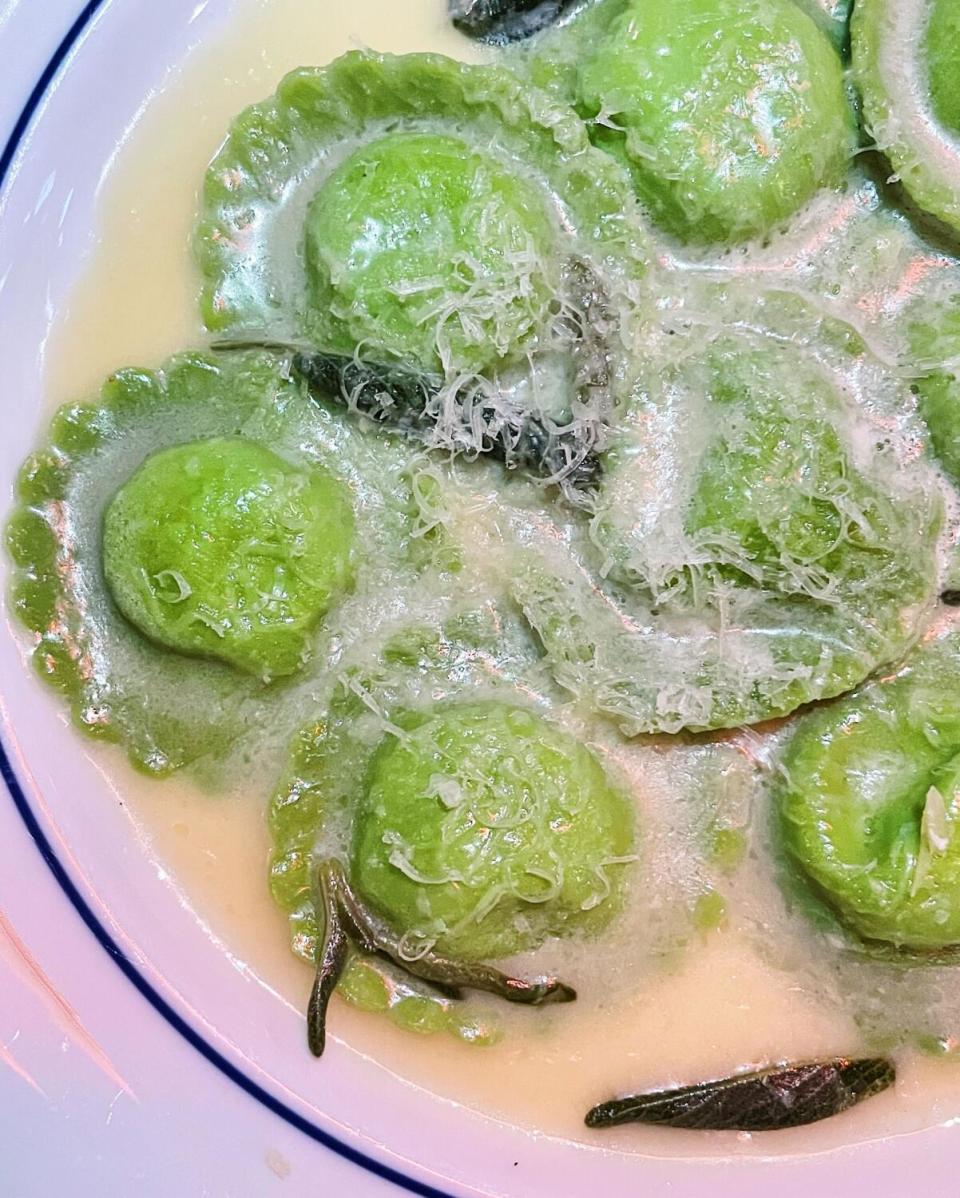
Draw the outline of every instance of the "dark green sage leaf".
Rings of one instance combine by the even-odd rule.
[[[529,412],[508,417],[486,397],[482,386],[468,384],[457,400],[472,419],[463,423],[464,437],[462,444],[451,444],[450,449],[474,456],[487,454],[504,463],[508,469],[519,469],[539,477],[566,484],[567,488],[586,490],[598,480],[600,465],[592,443],[580,431],[554,430]],[[438,417],[431,403],[443,389],[443,378],[398,364],[380,364],[350,356],[317,351],[295,352],[292,361],[293,370],[316,390],[394,431],[426,439],[436,426]]]
[[[427,445],[438,419],[432,403],[444,388],[441,376],[395,363],[385,364],[266,338],[223,340],[212,343],[214,351],[225,352],[255,348],[291,354],[291,367],[314,391],[400,434],[422,439]],[[531,413],[506,416],[489,399],[480,384],[468,385],[457,401],[472,414],[470,423],[464,422],[462,442],[448,447],[472,457],[489,455],[513,470],[518,470],[560,485],[569,499],[581,506],[583,493],[597,485],[602,468],[597,447],[601,428],[553,429]],[[583,395],[605,388],[608,380],[587,374],[580,382]]]
[[[891,1086],[895,1080],[894,1064],[882,1058],[852,1059],[838,1058],[827,1060],[781,1066],[671,1090],[658,1091],[606,1102],[594,1107],[586,1116],[587,1127],[602,1129],[632,1122],[700,1130],[770,1131],[800,1126],[834,1116]]]
[[[319,871],[331,893],[335,895],[342,923],[351,940],[363,952],[384,957],[408,973],[441,988],[449,997],[460,997],[462,989],[472,989],[489,993],[513,1003],[532,1005],[575,1001],[576,993],[573,988],[554,978],[544,978],[531,981],[511,977],[486,964],[455,960],[430,952],[412,961],[401,954],[400,939],[393,929],[363,902],[352,889],[339,862],[331,859],[322,863]]]
[[[318,910],[323,912],[324,932],[317,954],[317,971],[309,1003],[307,1018],[309,1048],[313,1055],[320,1057],[325,1048],[326,1014],[330,999],[342,975],[348,959],[349,945],[340,917],[335,895],[328,876],[321,872],[318,876]]]
[[[449,0],[448,6],[451,19],[455,27],[468,36],[492,44],[503,44],[527,38],[554,24],[577,0]]]
[[[511,977],[485,964],[455,961],[430,952],[413,962],[403,957],[400,950],[400,940],[389,926],[366,906],[353,891],[339,862],[329,858],[319,864],[316,883],[316,910],[322,914],[324,931],[317,953],[317,970],[307,1012],[308,1042],[311,1052],[318,1057],[324,1053],[327,1012],[330,1000],[347,962],[351,945],[360,952],[384,958],[412,976],[422,980],[448,999],[461,999],[464,988],[480,990],[514,1003],[529,1005],[574,1001],[575,990],[556,979],[546,978],[528,981]]]

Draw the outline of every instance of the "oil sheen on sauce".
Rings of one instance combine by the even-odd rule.
[[[960,1067],[948,1061],[906,1056],[896,1090],[814,1128],[757,1138],[627,1129],[610,1135],[586,1132],[582,1114],[596,1101],[622,1092],[722,1075],[744,1065],[848,1052],[858,1039],[851,1016],[836,1005],[826,1004],[781,962],[774,965],[753,949],[732,907],[729,922],[651,978],[629,980],[608,1003],[598,994],[557,1016],[506,1012],[504,1040],[489,1049],[469,1048],[443,1036],[421,1039],[337,1003],[331,1032],[411,1083],[504,1120],[562,1137],[658,1155],[727,1155],[810,1152],[943,1122],[960,1109]],[[188,252],[199,182],[231,119],[244,106],[269,94],[285,71],[304,64],[321,64],[360,44],[387,51],[433,50],[476,59],[479,50],[448,28],[444,0],[355,0],[351,5],[300,0],[237,0],[229,33],[215,44],[201,46],[148,104],[103,181],[98,244],[46,350],[46,380],[50,407],[95,391],[103,377],[122,364],[156,364],[175,351],[204,342],[196,304],[198,281]],[[273,907],[265,883],[268,841],[263,815],[267,796],[259,790],[211,799],[181,780],[150,782],[136,775],[109,749],[98,756],[123,798],[144,847],[175,880],[185,900],[217,941],[298,1009],[304,1009],[311,973],[288,952],[285,920]]]

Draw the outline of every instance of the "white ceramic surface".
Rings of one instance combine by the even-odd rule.
[[[921,1189],[932,1198],[955,1194],[960,1131],[950,1127],[807,1159],[716,1161],[653,1160],[567,1145],[506,1127],[419,1092],[340,1044],[331,1048],[321,1073],[302,1048],[302,1017],[216,945],[138,843],[91,750],[70,733],[57,702],[30,676],[4,610],[0,622],[0,735],[15,779],[10,794],[0,788],[0,1193],[13,1198],[52,1194],[228,1195],[313,1194],[367,1198],[403,1191],[404,1183],[379,1180],[351,1152],[408,1178],[415,1193],[533,1198],[736,1195],[867,1194],[897,1198]],[[99,5],[35,111],[0,192],[0,509],[9,506],[11,478],[38,434],[43,348],[50,328],[92,246],[98,184],[104,165],[163,76],[198,39],[215,37],[230,19],[235,0],[108,0]],[[84,10],[82,0],[0,0],[0,128],[9,132],[61,40]]]

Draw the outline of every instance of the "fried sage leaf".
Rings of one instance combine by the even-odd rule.
[[[334,879],[327,870],[321,869],[318,873],[317,883],[320,901],[325,915],[323,936],[318,950],[316,975],[309,1002],[307,1018],[309,1047],[314,1056],[320,1057],[325,1050],[326,1028],[326,1014],[330,999],[343,974],[349,956],[349,943],[339,913]]]
[[[556,428],[531,410],[512,411],[489,393],[482,382],[469,383],[454,401],[463,409],[463,419],[455,424],[464,431],[464,444],[451,447],[469,454],[488,453],[512,468],[579,490],[588,489],[599,477],[600,463],[595,449],[603,432],[600,422],[581,421],[569,428]],[[443,378],[399,364],[381,364],[346,355],[324,352],[295,353],[292,362],[294,372],[323,394],[395,430],[424,439],[429,445],[441,415],[438,401],[445,388]]]
[[[483,380],[473,379],[454,395],[439,375],[399,362],[378,362],[336,352],[299,349],[291,344],[265,338],[252,340],[219,340],[211,347],[218,352],[265,350],[290,353],[291,372],[325,399],[343,405],[398,434],[422,441],[426,448],[474,456],[488,455],[507,466],[562,488],[567,498],[584,507],[602,472],[600,449],[609,436],[609,426],[599,414],[564,427],[522,406],[511,406]],[[439,427],[453,404],[460,410],[460,418],[451,423],[454,435],[442,434]],[[606,385],[595,378],[584,382],[580,394]]]
[[[633,1122],[697,1130],[775,1131],[804,1125],[831,1117],[888,1088],[895,1082],[895,1067],[884,1058],[835,1059],[787,1065],[670,1090],[657,1091],[602,1103],[588,1112],[585,1121],[589,1128],[602,1129]]]
[[[470,37],[492,44],[500,45],[529,38],[554,24],[565,12],[574,7],[576,0],[449,0],[448,6],[451,19],[455,27]]]
[[[308,1042],[312,1053],[319,1057],[324,1052],[326,1013],[330,998],[346,966],[350,944],[363,953],[383,957],[396,966],[436,988],[446,998],[459,999],[464,988],[485,991],[509,1002],[535,1006],[575,1001],[577,991],[554,977],[528,981],[510,976],[484,963],[452,960],[431,951],[411,960],[402,951],[401,938],[361,900],[349,884],[341,864],[332,858],[319,863],[317,877],[318,899],[324,911],[324,932],[317,958],[317,972],[308,1010]]]

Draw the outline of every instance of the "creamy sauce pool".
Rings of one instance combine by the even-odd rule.
[[[422,1039],[336,1003],[330,1033],[414,1084],[502,1119],[570,1139],[659,1155],[723,1155],[818,1152],[840,1144],[903,1132],[944,1121],[960,1112],[960,1064],[907,1054],[900,1060],[897,1089],[812,1128],[763,1136],[681,1133],[632,1128],[612,1133],[588,1133],[581,1122],[588,1106],[617,1093],[723,1075],[747,1064],[856,1052],[861,1042],[852,1017],[839,1003],[825,1003],[801,971],[759,952],[734,895],[727,924],[646,977],[622,979],[612,1000],[586,987],[579,1002],[558,1012],[499,1011],[506,1035],[494,1048],[470,1048],[441,1035]],[[360,44],[384,51],[435,50],[475,60],[479,50],[449,29],[443,0],[357,0],[351,5],[318,4],[316,0],[243,0],[225,39],[196,51],[149,104],[112,163],[102,186],[99,243],[46,349],[46,380],[50,407],[96,391],[103,377],[122,364],[156,365],[171,353],[205,341],[195,302],[199,284],[188,249],[203,173],[230,121],[244,106],[269,94],[285,71],[304,64],[321,64]],[[269,843],[264,820],[265,790],[211,797],[180,779],[156,783],[134,774],[114,750],[97,755],[124,800],[143,846],[169,874],[209,933],[284,1000],[303,1011],[311,983],[310,971],[289,953],[286,919],[274,908],[265,885]],[[299,1041],[289,1051],[307,1052]]]

